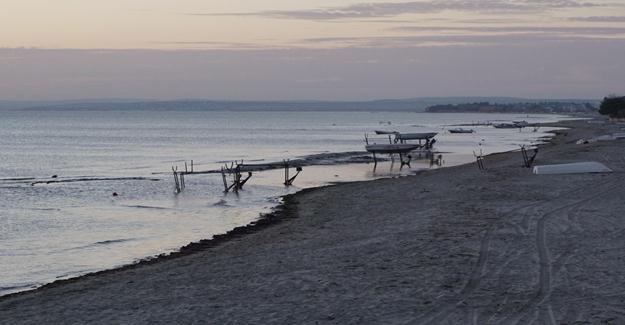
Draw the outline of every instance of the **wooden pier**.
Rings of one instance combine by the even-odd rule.
[[[246,164],[243,160],[239,161],[234,161],[228,164],[224,164],[219,170],[215,170],[195,171],[193,160],[191,160],[190,166],[185,160],[184,165],[184,171],[178,170],[178,166],[172,166],[172,171],[174,179],[174,193],[178,194],[184,191],[186,187],[185,180],[185,176],[192,175],[220,174],[222,179],[225,193],[233,192],[237,194],[252,177],[254,172],[258,172],[270,170],[284,169],[284,178],[283,185],[288,186],[292,185],[297,177],[303,170],[302,164],[285,159],[281,162],[261,164]],[[295,168],[295,174],[291,174],[291,168]],[[248,173],[245,177],[242,174]]]

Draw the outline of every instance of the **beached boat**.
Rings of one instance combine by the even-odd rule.
[[[411,133],[399,134],[399,133],[395,135],[394,143],[405,144],[409,141],[418,141],[419,146],[424,150],[431,150],[436,140],[432,139],[438,134],[434,132],[430,132],[428,133]]]
[[[515,122],[507,123],[500,123],[494,124],[492,125],[496,128],[506,129],[519,128],[523,128],[530,125],[529,124],[527,121],[513,121]]]
[[[403,153],[407,153],[414,150],[421,148],[422,146],[418,144],[372,144],[364,146],[367,152],[373,153],[386,154]]]
[[[513,125],[514,124],[518,127],[524,127],[529,126],[529,123],[527,121],[523,120],[524,121],[513,121]]]
[[[391,135],[399,133],[396,131],[389,131],[379,130],[375,130],[375,133],[378,135]]]
[[[453,134],[468,133],[472,133],[476,132],[472,129],[456,128],[454,129],[450,129],[449,132]]]
[[[494,126],[493,127],[500,129],[509,129],[518,128],[520,127],[513,123],[497,123],[492,125]]]
[[[408,140],[429,140],[435,137],[438,133],[431,132],[429,133],[397,133],[395,139],[396,142],[404,142]]]

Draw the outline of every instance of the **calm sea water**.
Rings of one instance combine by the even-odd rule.
[[[380,164],[376,172],[368,164],[327,165],[306,167],[292,188],[282,186],[282,170],[257,172],[239,195],[224,194],[221,176],[213,174],[187,176],[187,190],[175,196],[173,179],[168,172],[174,164],[183,169],[184,161],[194,160],[195,170],[218,169],[224,162],[241,159],[250,163],[279,161],[321,154],[364,151],[364,133],[379,129],[407,132],[440,132],[436,148],[442,153],[445,166],[472,161],[472,151],[483,150],[485,154],[517,149],[519,144],[535,143],[551,129],[542,128],[536,132],[528,128],[522,131],[487,127],[473,127],[477,133],[452,135],[445,132],[446,125],[492,120],[542,122],[562,120],[563,116],[545,115],[521,116],[517,114],[435,114],[400,112],[375,113],[361,112],[246,112],[208,111],[75,111],[56,109],[39,111],[0,111],[0,275],[0,295],[32,288],[52,281],[127,264],[146,257],[173,251],[187,243],[212,236],[249,223],[278,204],[281,196],[301,189],[335,182],[361,180],[401,175],[430,166],[427,162],[414,162],[412,168],[399,171],[388,163]],[[95,180],[45,184],[50,180],[82,180]]]

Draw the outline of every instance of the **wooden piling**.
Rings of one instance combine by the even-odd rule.
[[[525,146],[521,146],[521,151],[523,159],[523,166],[526,167],[530,167],[529,164],[527,152],[525,148]]]
[[[221,168],[221,173],[224,187],[224,191],[226,194],[229,190],[229,188],[228,186],[225,172],[224,167]]]
[[[172,170],[175,183],[175,191],[174,189],[175,194],[177,194],[181,192],[180,183],[177,170],[177,166],[175,169],[172,165]]]
[[[483,154],[481,149],[480,151],[480,155],[477,155],[474,150],[474,153],[473,151],[475,158],[476,156],[476,163],[480,171],[484,171],[485,169],[485,167],[483,161]]]
[[[289,186],[288,179],[289,181],[289,164],[288,160],[283,160],[284,164],[284,184],[285,186]]]
[[[248,172],[248,176],[244,179],[241,181],[240,181],[239,185],[240,189],[242,189],[244,185],[252,176],[252,172]]]

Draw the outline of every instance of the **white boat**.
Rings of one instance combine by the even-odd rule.
[[[396,141],[400,141],[402,142],[408,140],[428,140],[435,137],[438,133],[431,132],[429,133],[397,133],[395,139]]]
[[[541,165],[533,167],[533,174],[567,174],[590,173],[609,173],[613,171],[603,164],[598,162],[578,162],[576,163],[559,164],[549,165]]]
[[[366,150],[371,153],[387,154],[400,153],[407,153],[414,150],[421,148],[422,146],[418,144],[371,144],[365,146]]]
[[[431,150],[436,140],[432,139],[438,134],[434,132],[430,132],[428,133],[407,133],[401,134],[399,133],[395,135],[394,143],[399,144],[408,144],[407,141],[411,141],[418,140],[418,144],[422,149],[427,150]],[[421,142],[424,141],[424,143]]]
[[[378,135],[391,135],[399,133],[396,131],[389,131],[379,130],[375,130],[375,133]]]
[[[449,129],[449,132],[452,133],[472,133],[476,132],[472,129],[456,128],[454,129]]]

